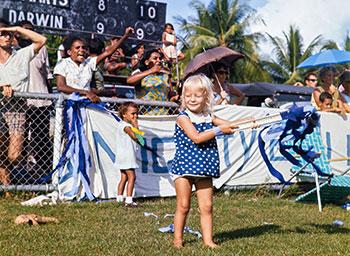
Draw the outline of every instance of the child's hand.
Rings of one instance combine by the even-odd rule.
[[[227,134],[231,134],[233,133],[235,128],[236,128],[238,127],[232,124],[224,124],[222,125],[217,126],[219,127],[222,133]]]
[[[256,121],[256,119],[252,117],[251,120],[252,118],[251,122],[252,120],[253,124],[251,127],[253,129],[259,128],[260,126]]]

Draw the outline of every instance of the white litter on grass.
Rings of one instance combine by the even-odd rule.
[[[201,233],[198,231],[192,230],[190,227],[186,226],[185,225],[183,233],[189,233],[195,236],[199,239],[202,237]],[[174,233],[174,224],[170,224],[169,226],[159,228],[158,230],[163,233]]]
[[[261,224],[266,225],[274,225],[274,223],[270,222],[264,222]]]
[[[20,203],[23,206],[34,206],[38,205],[42,206],[47,205],[56,205],[58,202],[59,196],[57,191],[55,191],[46,195],[41,195],[28,200]]]
[[[159,217],[153,213],[148,212],[144,212],[144,216],[146,217],[150,217],[150,216],[155,218],[156,219],[160,218]]]

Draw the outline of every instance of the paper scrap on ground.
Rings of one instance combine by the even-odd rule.
[[[186,226],[184,228],[184,233],[189,233],[195,236],[199,239],[202,237],[201,233],[198,231],[192,230],[190,227]],[[160,228],[158,230],[163,233],[174,233],[174,224],[170,224],[169,226]]]

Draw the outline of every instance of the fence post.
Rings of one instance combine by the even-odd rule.
[[[62,140],[63,120],[63,113],[64,105],[63,107],[64,98],[62,94],[60,94],[58,99],[55,105],[55,119],[54,138],[53,157],[53,169],[56,167],[61,156],[61,146]]]

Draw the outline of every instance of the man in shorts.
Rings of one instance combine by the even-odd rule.
[[[26,102],[23,103],[19,100],[12,98],[13,92],[28,92],[29,76],[29,63],[46,43],[45,37],[33,31],[17,26],[11,27],[6,20],[0,18],[0,90],[5,98],[1,100],[2,105],[1,107],[2,117],[5,121],[8,127],[8,134],[1,128],[0,137],[0,183],[6,185],[10,185],[10,176],[9,167],[17,162],[20,158],[23,145],[25,130],[25,108]],[[15,33],[27,38],[34,43],[17,51],[13,49],[13,39]]]

